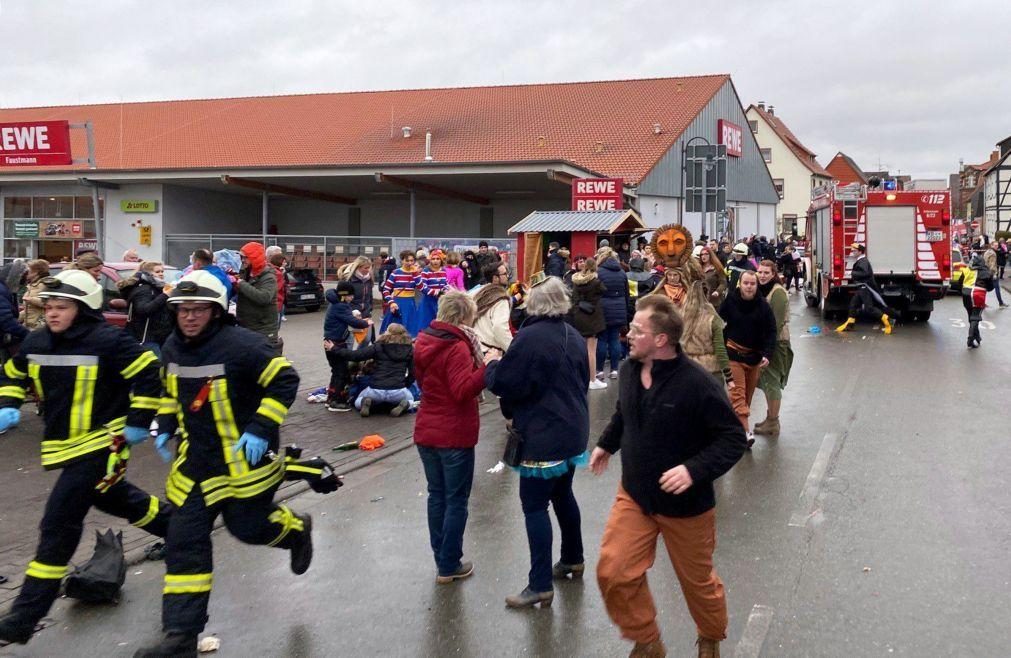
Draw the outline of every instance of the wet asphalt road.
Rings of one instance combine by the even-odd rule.
[[[899,326],[891,337],[864,323],[850,334],[806,335],[807,327],[821,322],[795,299],[792,322],[796,360],[782,411],[783,433],[777,441],[762,440],[718,485],[718,571],[726,584],[730,615],[729,637],[722,646],[724,656],[1006,656],[1011,616],[1011,570],[1006,555],[1011,532],[1007,486],[1007,397],[1011,312],[986,310],[982,349],[966,350],[960,301],[953,296],[941,304],[928,325]],[[294,509],[313,513],[317,556],[308,574],[295,578],[288,569],[288,556],[279,550],[244,546],[222,532],[215,536],[215,583],[207,632],[221,637],[220,656],[620,656],[630,649],[607,618],[592,574],[602,531],[618,480],[619,461],[601,478],[580,471],[574,487],[582,509],[588,578],[558,584],[552,609],[506,611],[502,598],[523,588],[529,560],[515,474],[486,472],[501,454],[503,424],[495,412],[483,419],[465,551],[477,566],[474,577],[452,586],[437,586],[427,537],[423,472],[414,449],[404,450],[349,476],[345,487],[331,497],[308,493],[291,502]],[[0,649],[0,656],[129,656],[140,644],[158,635],[162,563],[145,563],[131,569],[120,605],[91,607],[59,601],[51,614],[53,622],[26,647]],[[662,546],[649,578],[670,656],[693,656],[694,630]],[[614,404],[615,387],[591,393],[592,440],[603,426]],[[760,392],[754,420],[764,417]]]

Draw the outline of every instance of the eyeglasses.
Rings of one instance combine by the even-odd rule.
[[[636,338],[640,336],[655,335],[654,332],[645,331],[637,327],[634,324],[629,326],[628,336],[631,338]]]
[[[177,312],[180,317],[199,317],[204,316],[210,313],[213,307],[209,305],[208,306],[188,307],[179,307]]]

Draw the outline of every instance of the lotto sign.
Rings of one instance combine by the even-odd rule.
[[[0,166],[71,165],[72,161],[70,142],[69,121],[37,121],[35,122],[6,123],[0,124]]]
[[[739,157],[743,155],[743,133],[742,128],[726,120],[720,119],[718,122],[718,143],[727,146],[726,151],[728,156]]]
[[[572,180],[572,210],[585,211],[598,211],[619,210],[623,209],[623,178],[577,179]]]

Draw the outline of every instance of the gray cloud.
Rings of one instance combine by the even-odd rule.
[[[175,2],[6,0],[0,6],[6,36],[0,104],[6,107],[334,91],[590,80],[730,72],[743,102],[768,101],[824,164],[840,149],[869,169],[881,163],[918,177],[937,177],[954,170],[960,157],[971,163],[985,160],[996,141],[1011,134],[1006,108],[1011,100],[1011,72],[1001,28],[1011,23],[1011,2],[983,0],[967,8],[961,3],[930,1],[866,4],[796,0],[723,2],[704,5],[646,0],[612,3],[516,1],[427,2],[193,1]]]

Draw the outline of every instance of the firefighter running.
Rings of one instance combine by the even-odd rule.
[[[166,536],[166,569],[162,608],[163,640],[134,654],[141,657],[196,655],[197,638],[207,622],[207,608],[212,585],[212,531],[215,518],[222,513],[226,527],[239,540],[249,544],[273,546],[291,551],[291,569],[296,575],[306,572],[312,559],[311,519],[273,502],[273,495],[285,474],[284,459],[278,456],[279,429],[296,395],[299,377],[289,361],[275,353],[262,336],[237,326],[228,311],[226,290],[216,277],[200,270],[183,277],[167,300],[176,316],[176,328],[163,347],[165,386],[159,411],[159,435],[155,444],[164,457],[172,458],[165,445],[177,430],[181,440],[166,485],[168,499],[176,506]]]
[[[862,244],[853,243],[851,247],[851,256],[856,257],[852,267],[851,282],[859,286],[851,300],[847,320],[835,330],[840,333],[845,331],[855,324],[861,311],[866,315],[880,321],[883,325],[885,334],[892,334],[892,327],[887,311],[889,310],[882,297],[880,288],[876,281],[872,267],[866,256],[866,247]]]
[[[40,527],[41,535],[34,561],[29,562],[23,586],[9,613],[0,620],[0,643],[27,643],[37,622],[46,615],[58,594],[68,563],[80,542],[85,516],[93,506],[162,538],[167,532],[169,506],[123,479],[130,447],[149,437],[148,428],[159,405],[158,359],[152,352],[143,350],[130,335],[106,323],[99,309],[103,298],[102,288],[87,271],[69,270],[45,279],[39,296],[44,300],[47,327],[34,331],[26,338],[17,355],[5,363],[0,374],[0,430],[16,426],[21,418],[19,408],[25,398],[25,382],[30,379],[43,402],[44,436],[41,447],[43,468],[62,471],[49,497]]]

